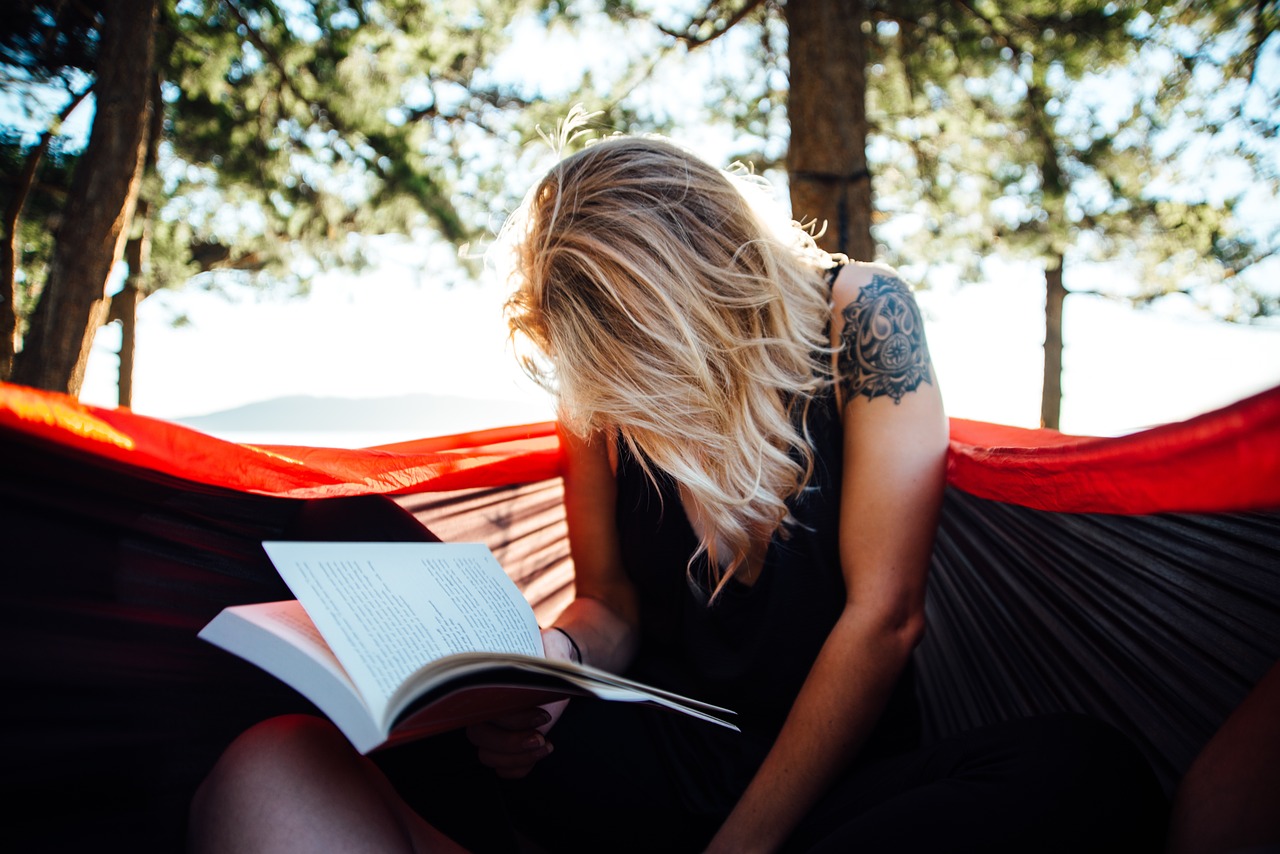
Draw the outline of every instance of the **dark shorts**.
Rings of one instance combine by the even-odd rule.
[[[1127,852],[1161,851],[1168,803],[1144,758],[1118,730],[1075,714],[1020,719],[976,730],[903,754],[859,765],[838,781],[794,832],[787,850],[811,852],[840,851]],[[522,838],[549,852],[606,851],[700,851],[728,813],[693,810],[672,779],[684,773],[644,717],[664,713],[617,703],[574,701],[550,736],[556,748],[526,780],[503,783],[475,760],[472,748],[459,733],[394,750],[377,758],[408,802],[433,823],[475,852],[519,851]]]

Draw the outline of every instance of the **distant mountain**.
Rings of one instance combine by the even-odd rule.
[[[550,420],[554,417],[550,405],[533,401],[504,401],[424,394],[362,399],[306,396],[280,397],[208,414],[171,419],[178,423],[209,434],[245,441],[247,436],[260,434],[276,442],[286,434],[299,434],[299,441],[311,442],[320,438],[319,434],[378,434],[396,438],[387,440],[419,438],[487,428]]]

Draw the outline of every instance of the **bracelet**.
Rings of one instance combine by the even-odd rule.
[[[580,648],[572,636],[563,628],[556,626],[551,626],[551,630],[561,633],[568,641],[571,647],[571,657],[575,664],[582,664],[583,660]]]

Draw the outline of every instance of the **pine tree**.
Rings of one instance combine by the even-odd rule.
[[[1137,302],[1204,287],[1207,282],[1236,284],[1235,293],[1259,314],[1268,308],[1236,274],[1274,251],[1275,239],[1253,233],[1235,213],[1236,199],[1219,197],[1204,185],[1212,164],[1176,154],[1185,145],[1215,149],[1217,159],[1234,160],[1252,171],[1251,191],[1261,180],[1275,197],[1275,162],[1244,154],[1261,136],[1241,128],[1240,91],[1196,92],[1216,48],[1259,36],[1246,17],[1226,28],[1193,4],[1096,5],[1060,4],[1042,14],[1035,4],[1008,4],[972,15],[1007,61],[1003,66],[959,65],[957,79],[923,93],[898,92],[885,114],[899,116],[892,150],[909,168],[897,172],[898,185],[883,188],[927,223],[898,248],[904,256],[930,257],[930,263],[999,256],[1037,261],[1044,271],[1046,294],[1045,355],[1041,418],[1043,425],[1057,428],[1061,412],[1062,320],[1068,262],[1081,272],[1072,291],[1099,290],[1080,284],[1093,261],[1125,264],[1143,287],[1129,296]],[[1234,98],[1234,130],[1186,119],[1212,101],[1218,113]],[[1219,67],[1213,76],[1216,85],[1230,72]],[[903,52],[904,66],[919,52]]]
[[[483,199],[497,149],[519,147],[518,123],[509,114],[529,106],[526,100],[488,77],[485,64],[506,39],[506,24],[520,13],[550,14],[548,7],[522,0],[492,0],[471,4],[326,0],[287,5],[268,0],[96,0],[72,4],[24,0],[0,25],[0,65],[10,79],[33,91],[64,90],[66,102],[90,85],[97,109],[88,145],[77,158],[66,201],[45,219],[39,213],[57,193],[34,192],[41,143],[28,143],[10,182],[6,235],[13,250],[5,269],[1,332],[11,351],[28,303],[36,303],[12,371],[15,382],[77,393],[93,332],[111,313],[103,288],[132,235],[128,306],[158,287],[179,283],[202,270],[237,270],[288,279],[300,276],[293,260],[302,255],[320,266],[360,263],[359,246],[343,236],[427,228],[458,242],[488,223]],[[18,242],[29,225],[57,227],[43,277],[39,252]]]

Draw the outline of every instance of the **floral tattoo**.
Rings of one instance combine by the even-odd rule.
[[[916,303],[907,287],[899,278],[877,274],[860,291],[857,298],[843,310],[844,323],[838,357],[839,382],[847,400],[862,395],[870,399],[889,395],[897,405],[906,393],[916,390],[922,382],[931,384],[931,366],[924,334],[923,321]]]

